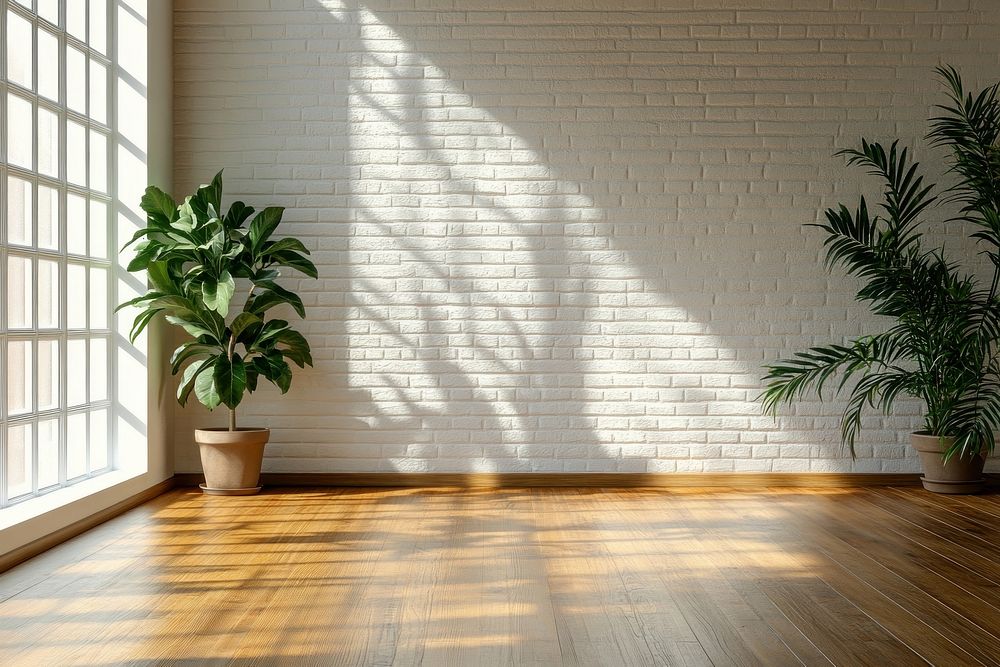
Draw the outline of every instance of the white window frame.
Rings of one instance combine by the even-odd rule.
[[[58,27],[37,15],[38,0],[23,3],[13,0],[0,0],[0,31],[4,45],[0,50],[0,203],[0,303],[0,509],[112,471],[116,468],[116,367],[115,317],[112,310],[116,302],[116,186],[116,99],[115,26],[118,4],[112,0],[96,0],[105,3],[105,54],[67,32],[67,2],[84,2],[80,0],[60,0]],[[90,372],[84,383],[87,394],[84,404],[67,407],[68,340],[84,340],[89,371],[90,340],[105,340],[107,363],[103,369],[92,369],[104,373],[105,398],[92,401]],[[105,124],[67,107],[67,43],[85,54],[86,80],[84,84],[88,114],[91,109],[90,73],[92,60],[103,64],[107,72],[105,91]],[[89,224],[84,227],[88,246],[87,255],[70,255],[67,251],[67,192],[85,197],[88,219],[92,200],[105,204],[104,234],[105,248],[89,248],[92,237]],[[7,264],[10,256],[31,258],[33,262],[31,328],[7,330]],[[10,416],[7,403],[7,342],[24,340],[31,341],[31,412]],[[32,169],[7,163],[7,100],[11,93],[32,103]],[[32,23],[32,90],[7,80],[7,20],[10,11]],[[7,237],[7,198],[8,176],[32,182],[32,247],[10,246]],[[10,499],[8,493],[8,427],[31,423],[31,491]],[[59,396],[57,408],[38,411],[38,340],[58,340]],[[56,329],[39,329],[38,259],[55,261],[59,267],[59,320]],[[38,29],[45,29],[57,38],[59,71],[59,99],[57,103],[38,94]],[[38,108],[54,112],[59,120],[58,175],[54,177],[38,173]],[[59,192],[58,250],[41,249],[37,244],[39,182]],[[39,422],[58,418],[58,483],[39,489]],[[67,182],[67,121],[72,120],[84,126],[88,188]],[[88,328],[68,329],[68,264],[84,266],[89,282],[84,292]],[[90,328],[90,297],[89,277],[95,267],[106,271],[106,327]],[[90,137],[93,129],[105,135],[106,192],[90,189]],[[91,470],[90,413],[105,410],[106,466]],[[85,473],[67,478],[68,438],[84,437]],[[85,434],[68,433],[69,416],[87,414]],[[91,13],[87,2],[85,17],[89,38]]]

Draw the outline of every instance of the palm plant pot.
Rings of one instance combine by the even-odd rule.
[[[986,480],[983,475],[985,460],[985,453],[971,456],[953,456],[945,463],[943,454],[955,442],[954,438],[940,437],[924,432],[911,433],[911,444],[918,453],[924,473],[921,479],[924,488],[929,491],[945,494],[971,494],[980,492],[985,488]]]
[[[270,430],[266,428],[242,428],[232,431],[224,428],[195,429],[195,440],[199,446],[201,459],[206,482],[201,486],[204,493],[216,495],[250,495],[260,491],[259,481],[264,449],[269,439]]]

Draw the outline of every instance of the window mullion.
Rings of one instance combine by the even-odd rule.
[[[59,485],[64,486],[68,480],[68,392],[68,337],[66,331],[68,323],[67,311],[68,307],[68,265],[66,259],[67,247],[68,203],[68,86],[66,55],[67,51],[66,14],[66,2],[59,2],[59,25],[58,40],[59,50],[58,63],[60,120],[61,124],[59,177],[62,183],[60,197],[60,251],[62,256],[60,276],[61,286],[60,318],[61,340],[59,348],[60,364],[60,404],[61,416],[59,424],[58,467]]]
[[[38,16],[38,1],[29,9],[10,0],[0,0],[0,33],[6,37],[8,10],[31,23],[29,89],[7,82],[7,48],[0,45],[0,118],[0,235],[0,509],[10,503],[10,451],[9,427],[30,425],[31,437],[25,439],[25,456],[32,457],[23,481],[17,476],[12,478],[18,489],[30,487],[30,491],[18,495],[17,502],[118,467],[113,408],[118,394],[114,382],[113,313],[107,311],[108,326],[96,331],[90,305],[106,298],[106,311],[116,302],[117,286],[114,277],[117,231],[114,224],[117,183],[114,151],[117,119],[114,39],[117,12],[102,0],[90,0],[103,3],[107,54],[99,53],[91,47],[94,25],[89,5],[84,14],[84,40],[68,34],[68,3],[80,0],[60,0],[56,26]],[[30,279],[30,326],[11,333],[7,328],[9,320],[8,277],[11,256],[7,229],[8,175],[31,183],[30,216],[24,218],[31,231],[31,244],[14,248],[14,256],[31,259],[24,279]],[[86,244],[80,257],[72,256],[85,270],[84,295],[75,302],[84,305],[84,327],[72,331],[83,343],[81,357],[85,365],[82,404],[70,408],[69,355],[69,246],[71,225],[82,225]],[[7,99],[13,93],[30,103],[31,127],[30,142],[31,158],[28,168],[8,165]],[[30,342],[30,363],[25,364],[25,381],[31,383],[30,395],[25,397],[29,412],[11,418],[7,413],[8,351],[11,339]],[[56,116],[58,142],[53,148],[59,164],[52,175],[39,173],[43,136],[38,114],[43,110]],[[70,45],[84,56],[84,70],[73,84],[83,86],[83,113],[68,109],[69,93],[67,50]],[[70,184],[68,123],[72,121],[85,129],[79,156],[84,164],[83,185]],[[106,414],[104,438],[107,444],[107,466],[92,472],[102,453],[90,451],[91,424],[95,410]],[[49,69],[42,70],[40,58],[44,25],[46,55],[52,47],[49,35],[55,35],[57,88],[46,87],[46,98],[39,97],[40,86]],[[91,63],[100,63],[108,77],[103,94],[106,113],[101,122],[94,121]],[[103,171],[92,170],[91,131],[105,136]],[[106,274],[105,295],[92,294],[90,271],[97,266]],[[97,402],[88,379],[105,373],[106,396]],[[55,228],[58,248],[40,247],[43,220],[47,229]],[[68,194],[72,192],[83,198],[83,211],[70,214]],[[103,247],[93,245],[90,225],[104,225]],[[39,184],[54,189],[58,210],[53,212],[48,193],[43,197]],[[105,211],[91,219],[91,201],[103,203]],[[70,442],[69,415],[84,423],[75,427]],[[44,309],[41,276],[49,276]],[[55,328],[42,330],[44,310],[44,326],[52,326],[49,308],[55,308]],[[57,429],[42,431],[41,424],[57,420]],[[43,272],[42,259],[58,265],[56,277],[47,264]],[[91,352],[91,342],[103,344],[105,353]],[[93,192],[93,186],[106,180],[105,192]],[[105,365],[94,369],[93,362],[107,356]],[[70,480],[70,453],[77,467]],[[53,289],[58,293],[58,305],[50,303]],[[55,467],[50,459],[58,451]],[[54,378],[52,364],[59,364]]]
[[[0,49],[0,106],[0,195],[4,205],[0,207],[0,508],[7,505],[7,465],[6,378],[7,339],[6,334],[6,281],[7,263],[6,259],[7,173],[6,165],[7,121],[7,92],[6,79],[7,73],[6,46]],[[0,15],[0,32],[6,45],[7,27],[7,9],[8,3],[4,1]]]

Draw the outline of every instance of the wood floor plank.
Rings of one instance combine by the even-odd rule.
[[[883,512],[887,519],[886,527],[906,540],[918,543],[945,557],[953,563],[978,573],[990,580],[996,582],[1000,581],[1000,544],[989,544],[979,540],[970,540],[967,534],[961,530],[927,517],[919,507],[910,506],[896,499],[886,498],[878,494],[866,494],[859,500]]]
[[[854,523],[857,518],[847,511],[836,516],[824,515],[821,510],[805,517],[796,512],[789,512],[790,520],[802,534],[803,544],[813,548],[810,558],[819,576],[833,588],[897,638],[904,638],[913,651],[932,664],[995,664],[1000,644],[995,636],[982,627],[980,619],[956,622],[955,610],[943,604],[921,587],[896,574],[888,565],[851,545],[849,540],[842,539],[842,523]],[[845,500],[835,501],[841,509]]]
[[[667,517],[649,519],[663,504],[663,494],[650,493],[637,498],[635,494],[626,494],[615,510],[633,526],[638,540],[648,545],[645,550],[646,560],[658,571],[666,588],[672,592],[683,591],[682,609],[686,619],[708,655],[716,663],[723,662],[777,664],[804,663],[766,620],[743,596],[740,589],[748,588],[734,583],[716,564],[719,556],[719,547],[701,538],[701,527],[686,520],[686,505],[692,498],[675,494],[668,497]],[[805,655],[815,665],[817,653],[814,646]]]
[[[740,554],[749,566],[761,574],[758,585],[771,602],[834,664],[924,664],[923,660],[906,644],[893,636],[863,611],[833,588],[817,574],[811,552],[815,548],[802,540],[788,526],[793,522],[789,512],[777,507],[772,499],[738,495],[718,506],[704,505],[691,512],[691,519],[733,553]]]
[[[677,664],[708,665],[712,663],[684,618],[672,595],[654,585],[648,573],[629,567],[623,571],[613,552],[614,540],[627,540],[618,526],[608,524],[602,515],[607,512],[608,492],[590,489],[578,491],[538,490],[543,506],[540,537],[548,565],[548,581],[561,627],[560,644],[571,648],[575,660],[581,664]],[[568,495],[572,500],[574,512],[566,512],[558,499]],[[619,556],[618,560],[628,560],[628,556]],[[650,602],[653,595],[657,597],[656,603]]]
[[[979,573],[952,562],[919,543],[900,539],[884,528],[883,521],[890,521],[888,517],[857,509],[849,497],[818,505],[814,511],[825,520],[824,526],[839,539],[875,559],[894,573],[910,582],[933,592],[935,598],[970,619],[977,618],[987,619],[1000,618],[1000,585]]]
[[[909,517],[921,516],[923,527],[939,534],[946,530],[954,536],[956,530],[964,534],[956,538],[971,547],[982,548],[986,557],[1000,560],[995,532],[997,517],[958,503],[951,499],[941,499],[936,494],[926,493],[917,493],[912,496],[900,495],[898,489],[886,489],[871,493],[874,498],[884,499],[888,502],[895,501],[895,507],[905,511]]]
[[[155,664],[258,665],[722,665],[1000,665],[1000,564],[995,540],[1000,519],[986,499],[937,499],[918,489],[813,490],[635,489],[323,489],[275,489],[256,497],[211,498],[189,489],[177,489],[0,576],[0,664],[6,666]]]

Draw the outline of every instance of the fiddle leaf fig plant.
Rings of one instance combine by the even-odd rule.
[[[210,411],[223,404],[229,409],[229,431],[236,431],[236,409],[246,395],[255,391],[261,378],[275,384],[282,393],[288,392],[292,377],[290,361],[300,368],[313,364],[309,343],[285,320],[269,316],[273,307],[287,305],[300,317],[306,316],[302,298],[277,283],[282,269],[290,269],[315,279],[318,272],[302,242],[294,238],[271,238],[282,220],[283,208],[270,206],[259,212],[239,200],[231,204],[227,212],[222,210],[222,171],[178,206],[170,196],[154,186],[147,187],[140,206],[147,214],[146,227],[137,231],[123,249],[135,244],[135,254],[127,268],[129,272],[147,271],[150,287],[147,293],[117,307],[140,306],[129,336],[133,342],[154,317],[162,313],[166,321],[183,329],[191,337],[174,351],[170,360],[172,374],[182,373],[176,399],[184,406],[192,394]]]

